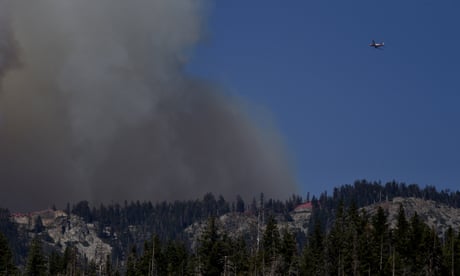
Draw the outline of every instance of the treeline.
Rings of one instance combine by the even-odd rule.
[[[101,263],[82,261],[76,257],[78,253],[75,248],[68,247],[63,255],[53,252],[45,254],[38,238],[31,242],[24,275],[210,275],[458,275],[460,271],[460,235],[450,228],[441,238],[435,229],[429,228],[416,213],[408,219],[401,204],[397,218],[396,225],[393,229],[389,227],[388,215],[381,207],[372,217],[352,203],[347,208],[340,202],[334,226],[328,231],[322,228],[320,223],[315,223],[304,247],[298,249],[293,234],[287,229],[280,229],[274,217],[270,216],[260,233],[260,242],[249,246],[242,237],[231,238],[224,229],[218,229],[214,216],[210,217],[200,237],[197,247],[190,250],[182,242],[173,240],[161,241],[157,235],[145,241],[142,247],[134,245],[129,248],[127,261],[124,265],[114,264],[109,256]],[[0,275],[19,275],[20,271],[14,265],[5,237],[0,234]]]
[[[439,191],[433,186],[420,187],[416,184],[406,184],[402,182],[391,181],[384,184],[380,182],[363,180],[357,180],[352,184],[348,184],[333,188],[332,195],[327,193],[327,191],[322,193],[318,196],[313,196],[311,200],[313,207],[313,215],[309,227],[311,230],[315,221],[319,221],[322,227],[329,230],[335,220],[337,211],[339,204],[344,204],[347,206],[353,203],[359,208],[383,201],[391,201],[396,197],[414,197],[428,200],[432,200],[456,208],[460,208],[460,191],[443,190]]]
[[[395,228],[389,228],[388,215],[380,206],[374,216],[369,216],[363,209],[359,210],[354,202],[345,210],[343,203],[339,203],[334,223],[329,231],[324,230],[321,223],[317,220],[309,235],[307,244],[302,255],[302,259],[305,275],[457,275],[460,271],[460,235],[450,228],[445,235],[440,236],[436,229],[431,228],[421,220],[417,213],[407,219],[404,208],[400,205]]]
[[[47,248],[42,241],[42,237],[37,235],[30,241],[25,265],[16,266],[13,260],[13,253],[9,247],[7,237],[0,232],[0,276],[18,276],[22,275],[29,276],[33,276],[86,275],[96,276],[97,275],[123,275],[112,267],[110,255],[105,258],[103,262],[89,261],[78,252],[77,248],[71,245],[67,246],[63,254],[53,249]]]
[[[71,207],[67,205],[67,212],[80,216],[88,223],[95,221],[104,226],[108,226],[115,230],[124,230],[129,225],[142,225],[147,224],[153,227],[151,230],[163,238],[175,238],[184,228],[193,223],[207,218],[211,216],[220,216],[230,212],[246,212],[255,214],[262,209],[267,213],[287,214],[304,201],[301,196],[294,195],[290,198],[284,201],[271,199],[264,200],[264,195],[262,192],[259,199],[253,198],[250,204],[246,203],[241,196],[237,195],[235,201],[227,201],[221,194],[216,198],[212,193],[208,193],[202,199],[183,201],[166,202],[166,201],[155,203],[149,201],[143,202],[129,202],[125,201],[123,205],[118,203],[107,205],[103,204],[91,207],[88,201],[81,201]]]
[[[26,260],[24,258],[27,253],[27,246],[28,240],[26,234],[19,231],[15,223],[11,219],[11,214],[8,209],[0,208],[0,234],[3,234],[4,239],[8,240],[8,248],[11,248],[13,253],[12,256],[13,261],[17,264],[22,263]],[[8,256],[1,253],[4,251],[0,251],[0,258],[3,256]]]
[[[336,211],[340,201],[349,206],[352,201],[359,208],[378,202],[386,200],[391,200],[395,197],[416,197],[439,202],[460,209],[460,191],[438,190],[432,186],[421,188],[416,184],[406,184],[393,181],[383,185],[379,182],[370,182],[366,180],[360,180],[334,189],[331,196],[326,192],[310,198],[309,194],[305,197],[294,195],[286,200],[265,199],[263,193],[257,198],[253,198],[250,202],[246,202],[239,196],[229,201],[220,195],[216,198],[212,193],[206,194],[202,199],[170,202],[125,202],[121,204],[116,203],[108,205],[90,206],[89,202],[82,201],[71,207],[67,205],[67,212],[82,216],[86,222],[98,222],[99,236],[103,238],[109,239],[108,232],[103,230],[109,228],[112,233],[117,233],[118,241],[123,247],[137,240],[148,238],[155,232],[162,241],[173,239],[184,240],[183,229],[195,222],[204,220],[211,216],[219,216],[231,212],[243,212],[257,214],[263,211],[265,217],[275,214],[280,214],[289,217],[289,213],[297,206],[306,201],[312,201],[314,217],[319,219],[325,228],[330,229],[335,218]],[[142,236],[134,236],[125,230],[131,225],[142,226]]]
[[[113,246],[113,260],[126,260],[126,248],[133,244],[139,246],[154,234],[163,242],[174,240],[183,242],[189,248],[188,239],[184,232],[185,228],[196,222],[205,220],[210,217],[217,217],[231,212],[248,213],[256,215],[263,211],[265,218],[273,214],[287,214],[303,201],[302,197],[294,195],[285,201],[270,199],[265,199],[263,192],[257,199],[253,198],[250,204],[246,203],[241,196],[237,195],[234,201],[227,201],[220,195],[216,198],[212,193],[208,193],[202,199],[182,201],[152,203],[139,201],[121,204],[101,205],[91,207],[88,201],[82,201],[72,206],[67,206],[67,212],[80,216],[88,223],[97,222],[98,236]],[[137,231],[128,231],[130,226],[135,226]]]
[[[242,239],[232,240],[225,234],[213,242],[225,243],[218,247],[230,250],[217,254],[227,257],[220,258],[218,267],[236,270],[240,269],[252,274],[280,269],[284,271],[288,268],[296,273],[313,273],[310,269],[314,267],[323,267],[320,272],[334,273],[346,275],[359,269],[362,273],[375,272],[376,264],[371,262],[369,256],[375,256],[376,249],[369,243],[367,247],[359,248],[365,240],[375,242],[375,231],[374,218],[361,213],[355,214],[351,211],[370,204],[400,196],[404,197],[413,196],[432,200],[459,208],[460,192],[438,191],[433,187],[429,186],[422,188],[415,184],[407,185],[403,183],[391,182],[384,184],[360,180],[351,185],[345,185],[334,189],[331,196],[325,192],[318,196],[303,198],[297,195],[283,201],[271,199],[265,199],[263,194],[247,202],[238,196],[232,201],[228,201],[221,196],[216,197],[210,193],[205,195],[202,199],[170,202],[126,202],[107,205],[91,206],[86,200],[73,205],[67,204],[66,212],[81,216],[86,222],[95,224],[99,236],[112,246],[113,250],[109,260],[115,263],[115,267],[123,267],[129,262],[139,269],[144,262],[144,271],[151,241],[145,242],[155,236],[157,240],[156,254],[171,256],[170,251],[178,251],[182,257],[173,258],[181,261],[181,266],[174,262],[169,269],[180,267],[189,273],[191,268],[198,266],[200,271],[206,265],[199,253],[207,250],[192,249],[183,230],[193,223],[232,212],[246,213],[250,215],[261,215],[266,218],[283,216],[289,221],[289,213],[297,206],[306,201],[311,201],[313,209],[309,227],[309,237],[299,237],[297,233],[285,233],[283,229],[272,235],[280,237],[274,244],[282,244],[284,237],[294,236],[295,249],[291,259],[278,254],[287,250],[278,246],[269,253],[263,248],[265,240],[262,235],[251,240],[259,240],[258,246]],[[407,272],[413,267],[424,267],[412,264],[414,257],[405,257],[401,246],[397,247],[396,238],[403,235],[385,227],[385,235],[381,235],[381,252],[378,256],[378,273],[383,274],[395,270]],[[12,253],[14,264],[24,266],[30,253],[26,236],[35,234],[19,231],[11,220],[9,210],[0,209],[0,232],[4,234]],[[434,229],[428,229],[424,224],[418,228],[417,237],[433,241],[435,248],[441,248],[441,256],[438,249],[433,251],[436,258],[426,259],[434,263],[425,268],[447,271],[447,252],[458,252],[458,235],[451,233],[455,250],[447,251],[448,237],[438,237]],[[232,249],[236,249],[244,255],[247,262],[239,263]],[[411,237],[413,224],[410,217],[407,237]],[[162,273],[169,270],[158,263],[156,269]],[[51,251],[46,249],[47,260],[51,260]],[[82,265],[82,271],[87,271],[91,264]],[[363,253],[373,247],[371,255]],[[333,249],[333,246],[342,245],[342,249]],[[272,253],[277,257],[265,258]],[[331,242],[334,237],[339,237],[336,242]],[[460,263],[455,254],[455,264]],[[221,229],[219,233],[225,233],[225,229]],[[67,265],[60,265],[61,270]],[[320,253],[317,248],[323,248]],[[347,244],[356,240],[354,244]],[[337,254],[341,256],[333,259]],[[61,256],[56,253],[54,257]],[[454,270],[460,272],[460,268]]]
[[[401,182],[392,181],[384,184],[380,182],[372,182],[365,180],[358,180],[353,183],[353,185],[349,184],[334,188],[332,196],[328,197],[336,202],[336,203],[341,200],[346,204],[350,204],[353,200],[357,206],[361,207],[375,203],[384,200],[391,200],[395,197],[415,197],[427,200],[432,200],[456,208],[460,208],[460,191],[443,190],[439,191],[433,186],[429,185],[423,188],[416,184],[408,184]],[[323,193],[320,197],[327,197],[327,193]]]

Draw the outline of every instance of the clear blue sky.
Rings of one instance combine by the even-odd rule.
[[[302,0],[282,1],[276,0],[254,1],[233,0],[229,1],[215,1],[209,12],[207,37],[194,52],[188,70],[195,75],[218,82],[231,92],[258,106],[263,106],[271,112],[295,164],[297,177],[302,193],[309,191],[315,194],[358,179],[389,181],[394,179],[402,182],[434,185],[440,189],[460,189],[460,1],[456,0]],[[372,39],[385,42],[385,49],[381,51],[367,46]]]

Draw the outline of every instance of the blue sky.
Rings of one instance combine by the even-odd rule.
[[[460,189],[460,15],[460,2],[452,0],[388,0],[384,1],[366,0],[332,0],[252,1],[215,1],[209,11],[205,39],[194,51],[187,69],[193,74],[216,82],[255,106],[262,106],[271,113],[293,160],[301,193],[309,192],[316,194],[358,179],[379,180],[383,182],[392,180],[436,186],[440,189]],[[385,49],[381,51],[367,46],[372,39],[385,42]]]

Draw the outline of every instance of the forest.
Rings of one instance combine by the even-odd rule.
[[[411,196],[429,199],[457,207],[459,192],[438,191],[433,187],[420,188],[416,185],[391,182],[384,185],[357,180],[354,184],[336,188],[330,197],[325,192],[317,198],[294,196],[284,201],[264,199],[263,195],[247,204],[242,198],[237,196],[235,202],[227,202],[221,195],[217,199],[209,193],[201,200],[166,203],[135,202],[116,205],[92,207],[85,201],[67,207],[67,211],[81,216],[88,222],[98,222],[102,226],[110,225],[120,233],[129,225],[146,225],[145,237],[141,239],[121,234],[119,244],[101,266],[82,258],[76,248],[69,245],[63,254],[45,246],[40,232],[32,233],[33,239],[28,241],[18,233],[13,224],[5,219],[9,210],[3,209],[0,221],[0,275],[247,275],[392,275],[456,275],[460,270],[460,233],[451,228],[445,233],[439,233],[425,224],[417,214],[407,218],[405,209],[400,205],[395,228],[390,228],[387,213],[381,207],[372,216],[359,207],[398,196]],[[267,213],[260,237],[256,243],[250,243],[243,237],[231,238],[226,229],[219,229],[215,219],[227,212],[242,212]],[[308,235],[303,237],[284,228],[278,227],[277,214],[289,214],[297,205],[306,200],[313,202],[313,208]],[[200,220],[206,220],[206,226],[199,239],[198,245],[193,249],[181,233],[185,226]],[[18,261],[18,249],[23,251],[23,262]],[[102,231],[98,234],[103,237]]]

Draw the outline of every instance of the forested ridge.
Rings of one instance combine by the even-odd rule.
[[[436,229],[428,227],[416,213],[409,218],[401,205],[395,229],[389,227],[388,214],[380,207],[372,216],[360,208],[373,203],[398,197],[416,197],[432,200],[458,208],[460,192],[439,191],[430,186],[424,188],[393,182],[382,185],[377,182],[368,182],[363,180],[336,188],[331,195],[323,194],[304,198],[295,195],[284,201],[263,198],[263,194],[246,203],[239,195],[234,201],[227,201],[222,196],[206,195],[201,200],[153,203],[149,202],[126,202],[119,204],[92,206],[86,201],[67,206],[66,211],[81,216],[86,222],[96,224],[99,231],[98,235],[113,246],[113,252],[105,261],[103,267],[82,258],[72,245],[68,245],[64,254],[46,246],[42,241],[46,234],[38,229],[28,235],[34,238],[27,242],[9,218],[9,211],[2,208],[0,222],[0,275],[11,275],[23,273],[30,275],[113,275],[230,275],[387,275],[394,273],[398,275],[455,275],[460,272],[460,236],[457,229],[450,229],[445,233],[438,233]],[[226,229],[219,229],[215,218],[230,212],[242,213],[265,217],[257,243],[251,243],[243,237],[231,237]],[[276,216],[283,215],[289,217],[290,212],[301,203],[309,200],[313,207],[308,235],[302,236],[279,226]],[[184,228],[195,222],[205,220],[207,225],[201,234],[197,248],[192,248],[183,233]],[[134,224],[143,230],[135,235],[125,229]]]

